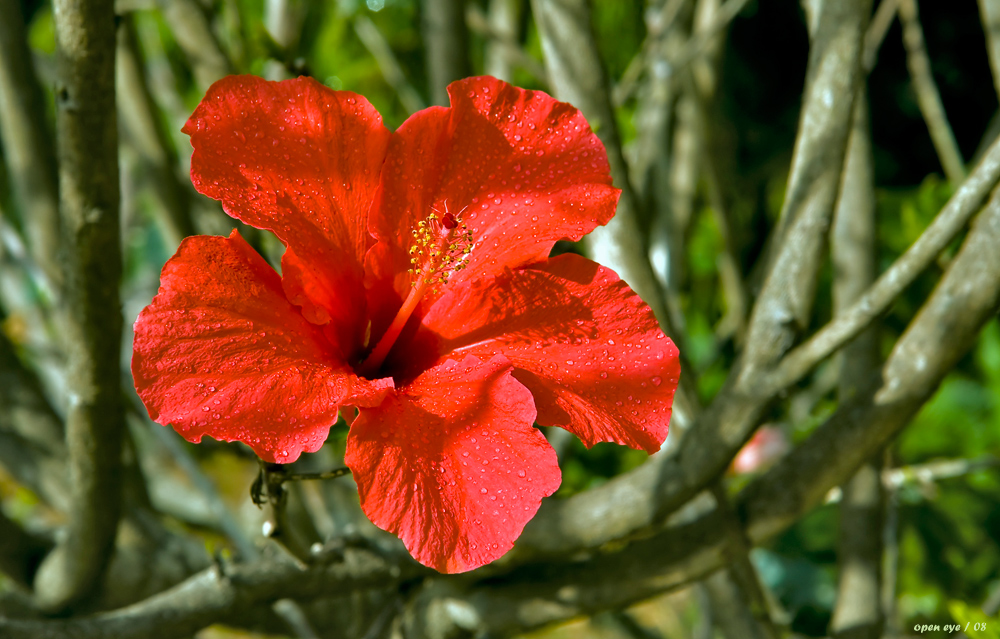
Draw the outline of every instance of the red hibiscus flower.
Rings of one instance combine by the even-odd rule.
[[[521,90],[492,78],[471,78],[450,85],[451,107],[421,110],[391,134],[365,98],[303,78],[275,83],[246,76],[225,78],[212,87],[184,128],[194,147],[191,176],[198,191],[221,201],[228,215],[275,234],[285,246],[280,276],[239,236],[187,238],[163,268],[160,291],[136,321],[132,368],[136,387],[151,416],[195,443],[203,436],[246,443],[265,461],[287,463],[321,446],[342,407],[359,409],[348,434],[346,460],[359,487],[361,506],[375,524],[399,535],[415,559],[442,572],[461,572],[481,566],[506,553],[541,503],[561,482],[556,456],[534,423],[567,428],[589,445],[609,440],[652,452],[665,440],[679,368],[676,349],[662,334],[649,308],[611,271],[577,255],[547,259],[556,239],[578,239],[613,216],[619,192],[611,184],[605,150],[578,110],[539,92]]]

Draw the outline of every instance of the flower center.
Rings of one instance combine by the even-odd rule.
[[[411,289],[388,329],[361,366],[360,373],[369,379],[378,371],[399,335],[424,295],[430,289],[434,295],[439,292],[438,286],[444,284],[452,274],[465,268],[468,257],[474,246],[472,233],[458,215],[448,212],[445,202],[445,211],[442,215],[435,209],[412,230],[413,241],[409,248],[410,260]]]

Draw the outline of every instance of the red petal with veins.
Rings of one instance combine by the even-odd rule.
[[[349,434],[345,459],[358,485],[363,510],[376,525],[400,536],[412,556],[423,564],[443,572],[453,573],[471,570],[499,558],[511,548],[526,522],[535,514],[542,498],[553,493],[561,483],[556,455],[540,432],[532,426],[535,411],[529,391],[511,376],[510,364],[503,356],[484,361],[467,356],[459,362],[450,359],[429,370],[373,409],[362,409]]]
[[[364,331],[363,259],[373,241],[367,230],[367,214],[376,189],[389,135],[377,111],[361,96],[345,91],[334,91],[309,78],[270,83],[253,76],[229,76],[214,84],[184,127],[194,147],[191,175],[196,190],[221,202],[227,213],[254,227],[272,230],[292,252],[283,260],[287,295],[313,323],[331,323],[347,357],[357,349]]]
[[[189,441],[197,442],[205,435],[224,441],[244,441],[266,462],[291,463],[304,451],[315,452],[324,442],[341,404],[376,405],[392,386],[391,379],[372,382],[358,378],[339,359],[320,328],[308,322],[284,296],[278,274],[234,231],[230,238],[201,236],[187,238],[162,270],[160,292],[136,319],[132,369],[137,391],[155,422],[170,424]]]
[[[615,213],[619,192],[612,184],[605,148],[577,109],[538,91],[523,90],[490,77],[476,77],[450,84],[451,108],[432,108],[414,114],[393,134],[383,171],[380,194],[373,206],[369,228],[379,241],[366,262],[370,278],[383,283],[374,290],[373,302],[376,328],[382,330],[409,288],[411,230],[434,210],[459,215],[473,232],[475,246],[465,269],[450,276],[449,285],[544,260],[558,239],[578,239],[596,227],[607,223]]]
[[[410,354],[411,366],[420,366],[411,355],[418,352],[426,365],[427,359],[460,357],[471,354],[484,359],[501,353],[513,363],[515,378],[532,391],[538,412],[537,423],[548,426],[560,426],[576,434],[588,446],[607,440],[655,453],[666,439],[673,398],[680,372],[677,348],[661,331],[650,309],[613,271],[584,258],[569,253],[533,266],[452,287],[427,313],[418,332],[406,349]]]

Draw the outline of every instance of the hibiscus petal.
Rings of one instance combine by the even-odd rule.
[[[391,378],[374,382],[357,378],[338,357],[320,328],[308,322],[284,296],[278,274],[234,231],[230,238],[201,236],[188,237],[162,270],[160,292],[136,319],[132,370],[137,390],[154,421],[171,425],[189,441],[197,442],[205,435],[224,441],[244,441],[265,461],[287,463],[295,460],[302,451],[313,452],[323,444],[341,404],[368,405],[379,402],[392,385]]]
[[[367,230],[367,213],[376,189],[389,135],[377,111],[361,96],[345,91],[332,91],[309,77],[272,83],[253,76],[229,76],[214,84],[184,127],[195,149],[192,159],[191,180],[198,191],[221,202],[227,213],[253,226],[273,231],[291,251],[283,260],[284,284],[290,300],[301,307],[308,320],[322,324],[331,322],[351,355],[363,333],[363,259],[373,240]]]
[[[370,278],[383,283],[374,293],[392,299],[373,299],[374,308],[395,307],[409,288],[411,231],[434,210],[459,214],[473,232],[475,247],[468,259],[466,269],[451,276],[452,284],[546,259],[556,241],[565,237],[575,240],[612,219],[620,192],[612,184],[605,148],[577,109],[540,92],[520,89],[494,78],[478,76],[450,84],[451,108],[429,108],[410,117],[392,136],[382,177],[382,189],[372,209],[370,229],[379,241],[367,262]],[[387,322],[377,310],[376,325]],[[382,290],[395,290],[395,297]]]
[[[536,414],[529,392],[511,376],[510,362],[499,356],[484,362],[471,356],[457,362],[451,359],[431,369],[372,409],[362,409],[348,436],[345,460],[358,484],[362,508],[374,524],[399,536],[415,559],[428,566],[447,573],[465,572],[493,561],[507,552],[540,505],[540,500],[556,491],[561,480],[555,453],[532,423]]]
[[[514,364],[514,376],[533,393],[540,425],[563,427],[577,435],[588,447],[607,440],[655,453],[665,440],[680,368],[677,349],[661,331],[650,309],[614,272],[580,256],[566,254],[531,267],[451,288],[429,311],[406,352],[417,354],[415,363],[472,354],[484,359],[500,352]]]

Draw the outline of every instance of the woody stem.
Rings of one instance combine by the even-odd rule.
[[[370,378],[378,371],[402,330],[416,308],[428,286],[428,273],[424,272],[420,275],[418,280],[403,303],[390,326],[361,366],[360,372],[362,376]]]

